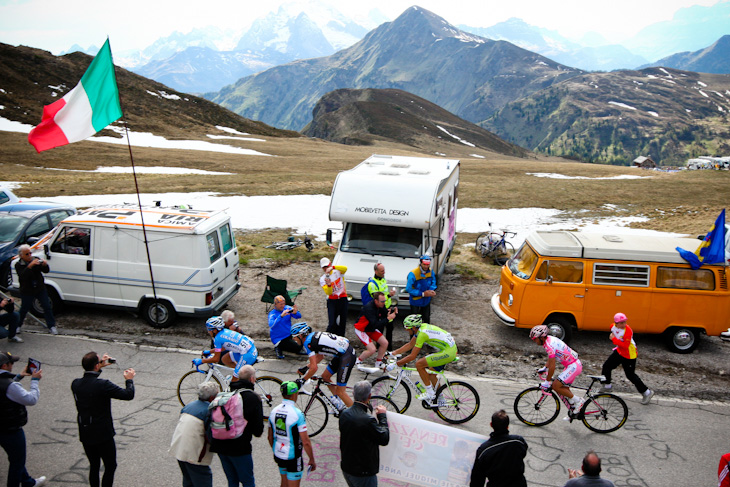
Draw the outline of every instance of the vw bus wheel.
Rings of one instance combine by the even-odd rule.
[[[144,303],[142,311],[144,319],[152,326],[156,328],[166,328],[172,325],[176,319],[176,313],[172,305],[168,301],[160,300],[157,301],[149,300]]]
[[[572,337],[572,323],[566,318],[562,316],[553,316],[555,317],[550,317],[545,321],[544,325],[546,325],[550,331],[550,334],[558,338],[568,344]]]
[[[689,327],[674,327],[667,330],[666,337],[668,348],[675,353],[685,354],[690,353],[697,347],[700,338],[698,329]]]

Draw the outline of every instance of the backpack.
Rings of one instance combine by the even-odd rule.
[[[368,289],[368,287],[371,282],[375,282],[373,279],[369,279],[361,289],[360,294],[361,292],[361,298],[363,307],[371,301],[373,300],[373,299]]]
[[[210,427],[212,438],[220,440],[228,440],[237,438],[241,436],[247,424],[247,420],[244,418],[242,398],[239,391],[218,393],[209,406],[210,418]]]

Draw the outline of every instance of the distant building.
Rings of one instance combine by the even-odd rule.
[[[686,164],[687,169],[693,170],[704,169],[726,169],[730,168],[730,157],[699,156],[700,157],[688,160]]]
[[[633,160],[633,167],[639,167],[645,169],[656,169],[657,165],[650,157],[640,156]]]

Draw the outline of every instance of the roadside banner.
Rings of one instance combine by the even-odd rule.
[[[472,468],[477,448],[487,439],[485,436],[437,423],[390,412],[387,415],[390,434],[389,445],[380,448],[380,471],[378,475],[379,479],[391,479],[408,483],[412,485],[446,487],[468,487]]]

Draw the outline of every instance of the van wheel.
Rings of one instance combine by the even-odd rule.
[[[555,316],[547,319],[544,324],[549,328],[550,334],[558,338],[568,344],[572,337],[572,323],[567,318],[560,316]]]
[[[690,353],[696,348],[699,343],[699,329],[688,327],[674,327],[666,330],[666,339],[668,348],[675,353],[685,354]]]
[[[154,328],[166,328],[172,325],[176,319],[176,313],[172,305],[168,301],[162,300],[155,301],[153,300],[148,300],[143,305],[142,311],[144,319]]]
[[[55,289],[49,286],[46,286],[47,293],[51,304],[51,309],[54,315],[55,316],[61,313],[63,309],[63,303]],[[31,307],[31,311],[34,316],[39,317],[44,317],[44,310],[39,299],[34,299]]]

